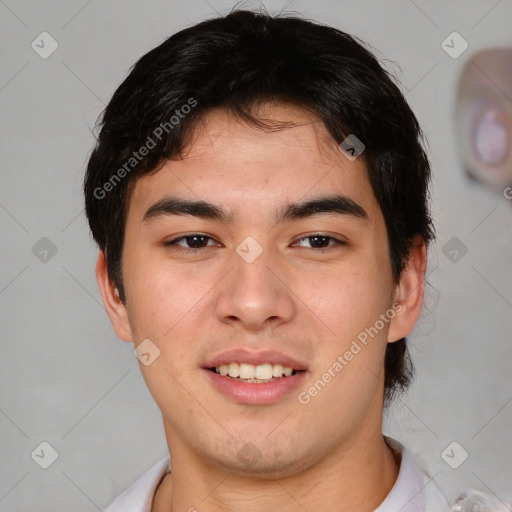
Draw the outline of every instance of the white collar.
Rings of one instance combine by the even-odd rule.
[[[400,443],[394,439],[384,435],[387,444],[401,459],[399,474],[393,487],[385,499],[374,512],[441,512],[450,511],[450,507],[446,499],[434,481],[419,469],[415,463],[411,453]]]
[[[414,461],[411,454],[402,444],[388,436],[384,436],[387,444],[398,454],[401,459],[399,474],[393,487],[385,499],[374,512],[450,512],[450,507],[444,496],[435,483],[419,470]],[[168,456],[151,468],[124,492],[107,508],[104,512],[151,512],[151,504],[157,487],[163,478],[170,470],[170,457]]]

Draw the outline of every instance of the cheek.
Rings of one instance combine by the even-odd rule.
[[[162,409],[169,408],[173,410],[179,406],[186,413],[182,406],[187,397],[179,383],[189,377],[191,369],[195,369],[191,355],[191,347],[198,345],[194,337],[198,337],[200,321],[198,316],[204,320],[204,315],[198,314],[204,294],[212,285],[213,278],[181,269],[175,264],[171,265],[169,261],[152,259],[150,264],[146,265],[143,256],[133,256],[126,259],[125,273],[126,291],[128,302],[127,307],[131,325],[137,342],[147,339],[154,343],[160,352],[157,358],[149,365],[139,364],[141,372],[148,388],[156,402]]]
[[[165,258],[147,257],[143,253],[131,255],[125,259],[123,274],[127,299],[127,307],[134,331],[140,338],[147,338],[163,341],[173,337],[174,333],[178,331],[184,319],[193,313],[194,309],[200,307],[202,298],[207,290],[211,288],[215,281],[213,272],[203,272],[199,269],[176,264]]]
[[[320,269],[307,279],[297,279],[297,295],[303,299],[307,311],[316,313],[316,324],[321,320],[324,324],[327,337],[336,339],[342,344],[349,342],[361,331],[375,323],[381,313],[385,312],[390,307],[391,285],[391,280],[380,264],[366,261],[363,256],[357,261],[346,265]]]
[[[332,411],[332,421],[337,422],[355,422],[359,415],[369,407],[369,402],[375,398],[376,389],[380,385],[390,319],[381,321],[381,315],[389,312],[392,302],[390,298],[391,280],[384,271],[373,262],[363,265],[364,260],[360,259],[358,263],[317,276],[316,284],[311,287],[311,309],[317,313],[322,322],[316,321],[318,327],[329,326],[318,340],[321,345],[321,356],[314,370],[314,381],[328,379],[333,384],[328,384],[315,400],[314,410],[321,414],[323,410],[332,409],[332,404],[343,403],[344,406]],[[330,378],[329,371],[336,376]]]

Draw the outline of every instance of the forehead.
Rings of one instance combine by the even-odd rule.
[[[267,126],[263,128],[254,126],[236,117],[225,109],[214,109],[206,113],[194,127],[184,152],[187,159],[230,159],[234,165],[256,162],[269,162],[283,160],[298,160],[304,157],[318,163],[332,166],[339,163],[341,154],[337,144],[328,132],[324,124],[316,115],[297,106],[279,103],[265,103],[253,109],[253,114]]]
[[[259,107],[257,115],[268,124],[274,123],[275,129],[260,129],[242,121],[223,109],[215,109],[204,115],[194,128],[189,137],[181,159],[171,159],[156,173],[142,177],[135,184],[130,203],[138,206],[140,210],[151,205],[169,193],[193,199],[202,199],[227,205],[227,211],[254,212],[260,208],[274,212],[276,204],[284,203],[337,193],[349,197],[363,206],[370,215],[378,208],[368,177],[364,161],[361,157],[351,162],[342,152],[321,121],[314,115],[298,107],[280,104],[266,104]]]

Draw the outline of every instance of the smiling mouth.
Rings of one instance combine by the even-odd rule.
[[[220,366],[205,366],[201,369],[206,373],[209,381],[222,396],[237,404],[252,405],[269,405],[290,397],[294,390],[302,384],[309,371],[303,367],[301,363],[295,363],[289,358],[284,357],[283,360],[288,359],[288,364],[294,364],[295,368],[281,364],[264,363],[265,359],[260,359],[256,365],[245,363],[239,363],[228,359],[213,361],[211,362]],[[271,358],[279,360],[272,354]]]
[[[290,367],[279,364],[272,364],[268,363],[257,365],[233,362],[228,364],[223,364],[217,367],[211,367],[207,369],[235,381],[250,383],[267,383],[293,376],[303,370],[296,370]]]

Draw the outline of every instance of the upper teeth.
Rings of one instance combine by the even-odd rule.
[[[251,364],[233,362],[228,364],[223,364],[215,368],[216,372],[224,376],[229,375],[230,377],[246,379],[270,379],[274,377],[290,376],[293,372],[293,368],[284,366],[281,364],[273,364],[267,363],[255,366]]]

